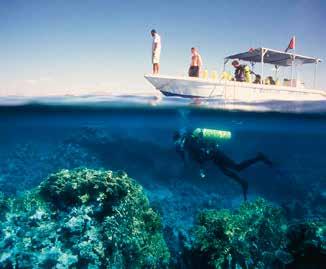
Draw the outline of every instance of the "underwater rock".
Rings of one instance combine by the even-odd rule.
[[[233,212],[229,210],[205,210],[199,213],[196,224],[192,232],[192,242],[185,243],[185,260],[188,261],[187,268],[255,268],[275,268],[270,265],[276,262],[276,258],[274,254],[282,243],[286,230],[286,222],[281,210],[269,204],[264,199],[258,199],[254,202],[243,203],[238,212]]]
[[[92,170],[86,169],[63,170],[50,176],[37,188],[12,201],[0,226],[0,268],[127,268],[135,269],[142,268],[167,268],[170,260],[170,255],[162,234],[162,226],[160,217],[150,206],[142,187],[124,173],[100,170]]]

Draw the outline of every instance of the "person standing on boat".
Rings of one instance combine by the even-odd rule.
[[[203,179],[205,175],[203,168],[205,163],[212,161],[220,169],[224,175],[233,179],[242,187],[244,200],[247,200],[248,185],[248,181],[237,174],[239,172],[258,162],[262,162],[271,167],[272,163],[263,153],[258,153],[255,157],[243,161],[239,163],[236,162],[226,155],[219,147],[221,140],[230,139],[231,137],[231,133],[227,131],[222,131],[213,129],[197,128],[195,129],[184,132],[176,131],[173,137],[175,148],[177,152],[185,162],[188,160],[192,160],[199,164],[200,168],[200,175]]]
[[[235,74],[234,72],[235,80],[241,82],[246,82],[250,83],[251,81],[251,71],[248,65],[240,65],[239,61],[238,60],[234,60],[233,62],[232,60],[232,65],[235,69]]]
[[[200,70],[202,66],[202,59],[197,49],[193,47],[191,49],[191,54],[192,54],[191,58],[191,62],[188,73],[189,77],[199,77]]]
[[[153,74],[158,74],[160,69],[160,62],[161,44],[161,38],[159,34],[157,33],[155,29],[151,30],[151,36],[153,37],[152,48],[152,58],[153,70]]]

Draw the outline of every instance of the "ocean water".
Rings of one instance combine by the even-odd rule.
[[[191,268],[181,266],[179,261],[177,243],[181,234],[187,234],[196,221],[196,214],[203,209],[227,209],[236,210],[243,202],[242,190],[236,182],[222,174],[220,169],[212,163],[207,165],[205,178],[200,178],[198,165],[191,163],[184,163],[176,152],[172,138],[174,131],[197,128],[207,128],[225,130],[232,132],[232,138],[220,144],[220,149],[228,156],[237,162],[254,157],[260,152],[266,155],[274,163],[271,167],[259,162],[238,174],[249,182],[248,197],[249,202],[261,197],[284,211],[289,222],[301,221],[324,221],[326,209],[326,164],[325,160],[326,142],[326,114],[322,109],[307,113],[273,112],[258,112],[212,109],[189,105],[184,101],[168,101],[162,105],[155,105],[155,99],[149,97],[127,98],[127,102],[114,102],[93,97],[91,102],[87,98],[77,102],[66,97],[61,99],[32,100],[28,103],[22,103],[18,98],[6,99],[0,108],[0,191],[10,197],[18,197],[28,190],[34,189],[50,175],[64,169],[85,168],[124,171],[143,187],[152,207],[159,213],[162,219],[164,236],[174,261],[168,268]],[[14,268],[5,264],[5,257],[0,255],[0,268]],[[62,268],[49,264],[47,268]],[[80,268],[102,268],[80,266]],[[307,266],[301,268],[320,268]],[[160,268],[154,266],[142,268]]]

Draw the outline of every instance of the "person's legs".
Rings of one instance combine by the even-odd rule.
[[[234,168],[234,169],[238,171],[242,171],[243,170],[260,161],[261,161],[259,157],[258,159],[258,155],[257,157],[249,159],[242,161],[241,162],[236,164]]]
[[[237,171],[241,171],[245,169],[258,162],[262,162],[267,165],[271,166],[272,164],[272,162],[262,153],[258,153],[256,157],[251,159],[245,160],[237,164],[236,165],[236,169]]]
[[[159,73],[160,65],[159,67],[160,57],[160,53],[161,52],[157,51],[153,53],[152,56],[153,70],[153,74],[157,74]]]
[[[218,166],[223,167],[234,170],[237,170],[237,163],[221,151],[217,149],[213,152],[212,153],[212,159]]]
[[[244,200],[247,200],[248,182],[244,179],[240,178],[233,170],[237,171],[241,171],[258,162],[263,162],[267,165],[272,165],[272,163],[264,154],[260,153],[258,153],[256,157],[237,163],[221,151],[219,150],[215,150],[212,154],[211,158],[214,162],[221,170],[223,174],[233,179],[238,183],[240,184],[243,190]]]
[[[271,166],[272,162],[263,154],[262,153],[258,153],[256,157],[249,159],[243,161],[239,163],[237,163],[221,151],[218,150],[214,152],[213,161],[223,167],[234,170],[239,171],[241,171],[245,169],[258,162],[263,162],[267,165]]]
[[[159,72],[159,64],[158,63],[154,63],[153,66],[153,74],[158,74]]]
[[[199,77],[199,68],[200,67],[196,66],[194,72],[194,77]]]
[[[243,192],[244,199],[246,202],[247,198],[248,186],[248,182],[244,179],[240,178],[236,173],[224,167],[219,166],[223,174],[233,179],[239,184],[240,184]]]

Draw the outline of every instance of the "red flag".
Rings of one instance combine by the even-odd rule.
[[[295,37],[294,35],[291,39],[289,44],[285,51],[286,52],[291,49],[295,49]]]

